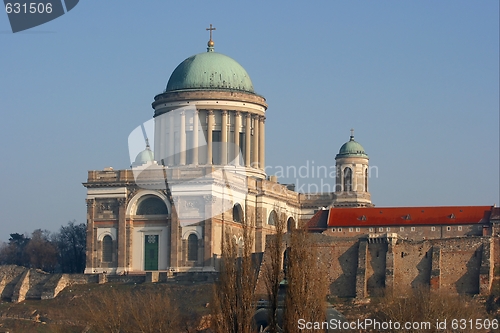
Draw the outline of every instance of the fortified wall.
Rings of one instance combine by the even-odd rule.
[[[467,237],[413,241],[398,238],[397,234],[388,234],[356,238],[338,238],[321,234],[311,234],[320,257],[325,265],[328,276],[329,292],[330,296],[360,298],[381,295],[390,288],[398,289],[410,287],[427,286],[435,290],[444,290],[460,294],[489,294],[494,282],[494,274],[496,259],[500,254],[496,237]],[[269,253],[265,251],[257,285],[257,294],[266,295],[266,289],[264,281],[266,262],[270,260]]]

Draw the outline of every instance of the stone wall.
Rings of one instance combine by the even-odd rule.
[[[398,239],[396,234],[389,234],[376,238],[339,238],[323,235],[313,235],[320,240],[317,244],[320,257],[323,258],[327,270],[330,295],[340,297],[353,297],[362,298],[381,295],[389,288],[400,288],[426,286],[461,294],[488,294],[492,286],[495,268],[500,269],[497,262],[498,254],[498,239],[490,237],[464,237],[456,238],[414,241],[402,239]],[[262,280],[264,265],[262,265],[256,292],[260,295],[265,295],[265,286]],[[264,261],[269,260],[268,254],[264,252]]]

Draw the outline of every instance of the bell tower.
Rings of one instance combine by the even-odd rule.
[[[369,171],[368,156],[365,152],[363,146],[354,140],[354,129],[351,130],[350,140],[343,144],[335,158],[336,162],[336,181],[334,207],[370,207],[374,206],[371,202],[371,197],[368,189]]]

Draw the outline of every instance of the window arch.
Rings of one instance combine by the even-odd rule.
[[[193,261],[197,261],[198,259],[198,237],[194,234],[190,234],[187,241],[188,243],[188,260]]]
[[[241,205],[238,203],[236,203],[233,207],[233,221],[236,222],[241,223],[244,221],[243,216],[243,211]]]
[[[291,232],[294,228],[295,229],[296,224],[295,221],[293,217],[289,217],[287,221],[287,232]]]
[[[164,215],[168,214],[168,209],[163,200],[154,196],[150,196],[139,202],[137,210],[135,215]]]
[[[278,220],[278,216],[275,210],[272,210],[270,214],[269,213],[268,221],[268,225],[272,225],[275,226]]]
[[[343,189],[344,187],[344,192],[351,192],[352,190],[352,172],[351,168],[348,167],[344,169],[344,175],[343,180],[344,184]]]
[[[102,244],[102,261],[105,262],[112,262],[113,258],[113,242],[111,236],[107,235],[103,237]]]

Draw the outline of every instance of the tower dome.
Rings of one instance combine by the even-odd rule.
[[[166,87],[166,92],[180,90],[198,90],[202,89],[219,90],[231,90],[240,91],[255,94],[252,82],[246,70],[237,62],[233,59],[223,54],[211,51],[212,47],[209,46],[209,51],[191,56],[178,65],[170,77]]]
[[[351,133],[350,140],[342,145],[340,149],[338,154],[336,155],[336,159],[342,157],[363,157],[368,158],[368,155],[366,154],[364,149],[361,144],[354,140],[354,135],[352,134]]]
[[[137,155],[135,160],[133,164],[133,166],[139,166],[150,163],[154,162],[154,155],[150,148],[149,143],[147,143],[146,148]]]

